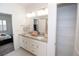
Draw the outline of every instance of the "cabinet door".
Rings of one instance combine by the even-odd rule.
[[[39,47],[38,42],[35,40],[31,39],[30,42],[30,52],[36,55],[38,55],[38,51]]]
[[[42,42],[40,44],[39,42],[39,47],[38,51],[39,49],[38,55],[41,56],[46,56],[47,54],[47,44]]]
[[[25,37],[24,43],[25,47],[25,49],[29,51],[30,49],[30,42],[29,38]]]
[[[23,48],[25,48],[24,42],[24,38],[21,36],[19,36],[20,42],[20,46]]]
[[[29,50],[29,42],[28,38],[21,36],[20,37],[20,46],[27,50]]]
[[[39,56],[43,56],[46,55],[46,43],[34,40],[31,40],[30,47],[32,49],[30,49],[32,53]]]

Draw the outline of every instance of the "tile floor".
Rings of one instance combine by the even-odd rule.
[[[34,55],[28,52],[22,48],[20,48],[12,52],[9,52],[11,53],[4,55],[7,56],[34,56]]]

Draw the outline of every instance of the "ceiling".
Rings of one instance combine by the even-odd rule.
[[[25,8],[26,8],[27,12],[29,12],[34,11],[39,9],[48,7],[48,3],[18,3],[19,5]]]

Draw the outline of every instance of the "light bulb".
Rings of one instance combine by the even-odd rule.
[[[48,8],[44,8],[46,9],[42,9],[35,12],[28,13],[26,16],[30,18],[30,17],[34,17],[39,16],[48,15]]]
[[[39,10],[37,12],[37,16],[41,16],[49,14],[48,13],[48,9],[46,7],[45,9]]]
[[[30,18],[31,17],[31,13],[26,14],[27,17]]]

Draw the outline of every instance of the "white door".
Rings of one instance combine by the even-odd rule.
[[[76,16],[77,8],[77,4],[60,4],[62,5],[58,5],[57,8],[57,30],[56,43],[56,55],[61,56],[69,56],[73,55],[74,44],[75,36],[75,32],[76,28],[75,30],[76,26]]]

